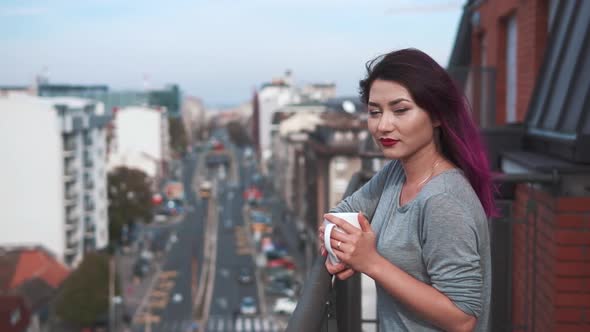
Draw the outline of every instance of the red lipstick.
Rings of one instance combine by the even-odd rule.
[[[383,146],[388,147],[393,146],[399,142],[399,140],[396,140],[388,138],[380,138],[379,140]]]

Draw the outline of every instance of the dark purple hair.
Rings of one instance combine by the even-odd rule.
[[[478,130],[469,113],[469,105],[465,97],[456,86],[448,73],[429,56],[423,52],[416,49],[403,49],[377,57],[366,64],[367,74],[366,78],[360,81],[360,96],[363,103],[368,104],[369,94],[372,83],[377,79],[395,82],[402,85],[409,91],[417,105],[429,113],[431,118],[440,122],[440,148],[443,155],[456,165],[461,168],[477,195],[488,217],[497,215],[493,194],[494,189],[486,153]]]

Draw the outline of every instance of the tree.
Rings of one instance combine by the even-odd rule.
[[[232,121],[227,124],[227,128],[229,136],[233,143],[239,146],[246,145],[251,145],[252,141],[250,136],[248,132],[240,122],[236,121]]]
[[[151,179],[142,171],[124,167],[119,167],[108,174],[108,193],[109,205],[108,209],[109,217],[109,234],[111,241],[121,243],[121,231],[124,225],[129,224],[138,220],[142,220],[147,222],[151,221],[152,214],[151,197],[152,199],[151,184]]]
[[[181,118],[175,118],[169,117],[169,126],[170,144],[172,149],[178,154],[183,154],[186,150],[188,142],[186,133],[184,125]]]
[[[87,253],[77,270],[73,271],[63,284],[57,299],[55,310],[58,317],[64,321],[81,327],[90,326],[95,324],[108,313],[109,279],[109,256],[103,254],[93,253]]]

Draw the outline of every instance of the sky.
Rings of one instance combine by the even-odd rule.
[[[365,62],[380,54],[405,47],[416,47],[429,54],[445,67],[452,49],[464,1],[460,0],[184,0],[60,0],[44,1],[22,0],[0,0],[0,85],[29,85],[39,73],[46,75],[51,83],[76,84],[107,84],[111,90],[158,88],[171,83],[179,84],[184,94],[200,98],[209,106],[231,105],[250,100],[254,89],[291,69],[296,84],[319,83],[335,83],[338,96],[357,95],[358,81],[363,78]]]

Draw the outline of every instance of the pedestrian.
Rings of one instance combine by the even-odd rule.
[[[377,292],[377,314],[380,331],[488,331],[490,314],[491,264],[487,217],[494,215],[493,187],[485,151],[470,115],[468,103],[445,70],[426,54],[416,49],[404,49],[383,55],[367,63],[367,77],[360,82],[361,98],[367,109],[369,131],[389,162],[363,186],[336,206],[329,212],[359,212],[360,230],[339,218],[326,214],[325,218],[340,227],[344,232],[331,232],[330,243],[340,263],[334,265],[327,259],[325,264],[328,271],[344,281],[356,272],[364,273],[375,281]],[[324,226],[320,226],[319,236],[323,244]],[[327,254],[322,243],[322,255]]]

